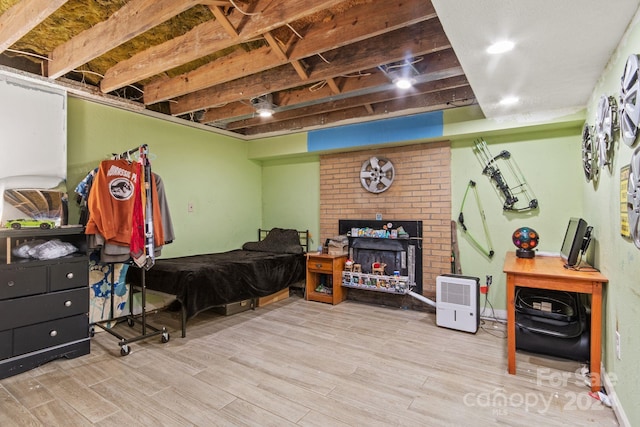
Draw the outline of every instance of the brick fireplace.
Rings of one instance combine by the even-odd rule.
[[[423,269],[423,296],[435,297],[436,276],[451,271],[451,209],[450,142],[441,142],[322,155],[320,159],[320,242],[339,234],[338,225],[340,219],[375,219],[377,214],[381,214],[383,220],[396,218],[421,220],[423,225],[422,265]],[[373,156],[385,157],[393,163],[395,171],[394,183],[383,193],[372,193],[364,189],[360,181],[360,171],[363,163]]]

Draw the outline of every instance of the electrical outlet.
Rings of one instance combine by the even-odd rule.
[[[616,356],[618,360],[621,360],[621,339],[619,331],[616,330],[615,333],[615,340]]]

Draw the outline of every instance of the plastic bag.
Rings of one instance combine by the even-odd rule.
[[[47,242],[44,240],[30,240],[19,245],[12,250],[12,255],[22,258],[30,258],[29,251],[33,250],[36,247]]]
[[[46,260],[60,258],[78,251],[76,247],[70,243],[61,241],[58,239],[53,239],[34,247],[28,252],[31,257],[41,260]]]

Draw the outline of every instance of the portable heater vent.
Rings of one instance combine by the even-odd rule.
[[[469,332],[476,333],[479,326],[479,278],[457,275],[442,275],[437,277],[436,284],[436,322],[438,326]]]

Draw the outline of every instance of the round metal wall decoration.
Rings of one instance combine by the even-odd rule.
[[[639,97],[640,85],[640,71],[638,55],[633,54],[628,57],[621,81],[621,85],[619,107],[620,133],[622,141],[629,146],[633,146],[636,140],[637,133],[640,122],[640,101]]]
[[[586,123],[585,123],[583,128],[582,137],[582,151],[583,169],[587,183],[591,180],[597,180],[599,171],[596,152],[596,145],[593,136],[593,127]]]
[[[600,168],[611,164],[612,149],[614,136],[614,130],[617,126],[617,110],[615,106],[616,102],[614,97],[602,95],[599,101],[596,112],[595,127],[596,142],[598,158],[598,163]]]
[[[391,161],[383,157],[376,157],[374,156],[363,163],[360,173],[360,178],[362,186],[368,191],[372,193],[381,193],[388,189],[392,184],[395,177],[395,171]]]
[[[636,247],[640,249],[640,147],[634,151],[631,158],[627,188],[627,212],[630,235]]]

